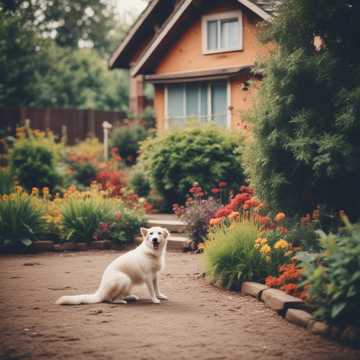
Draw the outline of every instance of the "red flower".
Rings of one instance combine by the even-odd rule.
[[[221,190],[218,188],[215,188],[211,189],[211,192],[214,194],[216,194],[220,192]]]
[[[228,186],[227,182],[223,181],[220,181],[218,185],[219,185],[220,188],[224,188]]]
[[[220,218],[228,216],[232,211],[233,210],[227,207],[225,207],[220,209],[216,212],[215,217],[216,218]]]

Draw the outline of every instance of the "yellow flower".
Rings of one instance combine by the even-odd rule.
[[[20,186],[17,186],[15,187],[16,193],[21,193],[23,190],[24,189]]]
[[[37,187],[33,187],[31,193],[32,196],[37,196],[39,192],[39,189]]]
[[[2,199],[3,201],[7,201],[9,199],[8,196],[9,195],[4,194],[6,195],[3,195]]]
[[[286,241],[287,240],[281,239],[277,241],[274,246],[275,249],[280,249],[287,250],[289,246],[288,242]]]
[[[267,255],[271,252],[271,248],[268,244],[264,244],[261,248],[260,251],[262,254]]]

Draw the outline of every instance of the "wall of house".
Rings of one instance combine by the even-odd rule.
[[[243,16],[243,51],[228,52],[213,54],[203,54],[202,37],[202,23],[201,16],[191,23],[188,28],[162,57],[160,62],[153,70],[152,74],[163,74],[225,68],[252,65],[258,60],[264,59],[268,55],[271,50],[272,46],[262,44],[258,39],[257,35],[260,18],[241,5],[238,1],[234,0],[229,1],[213,0],[212,5],[207,10],[202,13],[202,16],[241,9]],[[252,81],[251,87],[244,89],[243,85],[244,81],[250,80],[249,74],[243,76],[239,76],[230,80],[231,88],[231,127],[243,127],[246,116],[246,112],[252,107],[259,85],[259,81]],[[155,96],[154,103],[158,129],[162,131],[165,127],[165,111],[164,86],[157,85],[155,88]]]
[[[154,74],[162,74],[167,73],[192,71],[240,66],[253,64],[258,59],[260,59],[267,55],[272,46],[261,44],[257,37],[257,25],[261,19],[236,1],[222,1],[214,0],[214,5],[204,12],[202,16],[241,9],[243,13],[243,51],[228,52],[213,54],[203,54],[202,49],[202,22],[200,17],[191,23],[188,28],[165,54],[161,58],[161,62],[157,65],[153,71]]]

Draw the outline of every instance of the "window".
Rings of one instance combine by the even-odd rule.
[[[226,128],[228,115],[228,105],[227,80],[219,80],[210,82],[193,82],[185,84],[171,84],[166,87],[166,119],[169,127],[184,125],[185,120],[194,118],[204,122],[208,121],[212,121]]]
[[[207,16],[203,17],[202,25],[203,39],[203,52],[206,54],[221,52],[242,50],[242,15],[240,11],[232,12]]]

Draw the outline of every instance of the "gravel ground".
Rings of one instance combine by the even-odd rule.
[[[360,351],[352,350],[334,342],[311,334],[294,325],[290,324],[254,299],[214,288],[201,277],[200,262],[202,256],[189,254],[171,253],[167,254],[167,267],[162,275],[161,289],[170,299],[158,305],[152,304],[145,289],[141,288],[134,292],[143,297],[140,301],[125,305],[103,304],[59,307],[53,303],[60,295],[93,292],[97,287],[103,270],[109,262],[120,254],[114,251],[94,251],[78,253],[0,256],[0,360],[23,359],[114,359],[118,360],[137,359],[152,360],[201,359],[288,359],[305,360],[330,359],[360,359]]]

